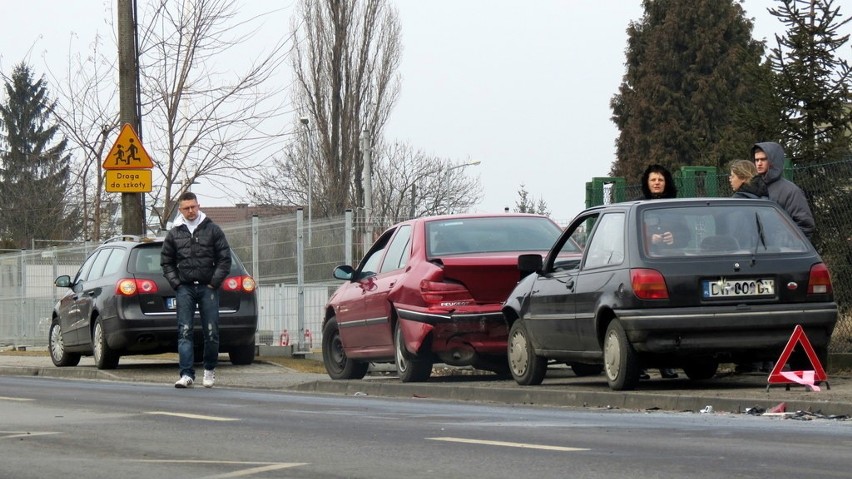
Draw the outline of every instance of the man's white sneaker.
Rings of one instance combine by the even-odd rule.
[[[175,383],[175,388],[191,388],[193,385],[193,380],[190,376],[184,375]]]
[[[205,388],[209,388],[213,387],[215,380],[215,372],[212,370],[205,370],[204,373],[203,381],[203,385]]]

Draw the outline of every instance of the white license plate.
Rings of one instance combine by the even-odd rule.
[[[176,308],[176,298],[174,297],[167,297],[166,300],[166,309],[171,310],[175,310]]]
[[[745,279],[743,280],[721,280],[713,281],[707,280],[703,281],[703,298],[709,298],[738,297],[763,297],[775,295],[775,289],[774,280],[770,279]]]

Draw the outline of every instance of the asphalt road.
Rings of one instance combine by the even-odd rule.
[[[811,391],[801,386],[794,386],[787,390],[783,385],[773,386],[767,390],[767,376],[763,374],[722,374],[708,381],[692,382],[684,378],[664,380],[652,373],[652,380],[641,382],[638,391],[614,392],[609,389],[603,376],[578,378],[565,367],[550,370],[542,386],[520,386],[511,380],[498,380],[495,376],[462,374],[433,377],[426,383],[402,383],[391,375],[368,376],[364,381],[331,381],[326,374],[305,373],[260,361],[248,366],[234,366],[224,360],[217,369],[217,388],[230,388],[280,390],[352,396],[357,395],[388,397],[421,398],[517,405],[560,406],[610,409],[686,411],[698,412],[710,406],[714,411],[744,414],[747,410],[767,412],[783,404],[786,415],[793,415],[800,411],[812,417],[852,417],[852,378],[845,376],[829,376],[830,390],[823,385],[821,392]],[[140,356],[122,358],[118,368],[110,371],[97,370],[90,358],[84,358],[77,368],[55,368],[47,356],[21,356],[0,354],[0,375],[21,375],[109,381],[154,383],[170,389],[177,378],[177,362]]]
[[[274,478],[475,478],[574,477],[593,478],[771,478],[846,478],[851,467],[852,422],[819,419],[799,421],[723,413],[704,414],[617,411],[454,402],[415,398],[348,397],[229,387],[181,390],[155,383],[77,380],[33,377],[0,377],[0,477],[31,478],[62,477],[113,478],[117,475],[138,478]]]

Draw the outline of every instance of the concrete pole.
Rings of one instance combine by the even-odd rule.
[[[138,60],[136,40],[136,23],[135,0],[117,0],[118,53],[119,75],[119,95],[120,121],[122,125],[126,123],[131,124],[141,139],[141,131],[137,107],[138,75]],[[143,193],[122,193],[122,233],[129,235],[145,235],[145,230],[143,199]]]

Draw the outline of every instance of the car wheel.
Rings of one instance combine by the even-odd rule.
[[[58,320],[54,320],[51,325],[49,332],[49,350],[53,364],[58,367],[68,367],[78,365],[81,357],[80,353],[70,353],[65,348],[61,327]]]
[[[102,322],[99,318],[96,321],[93,333],[93,356],[97,369],[115,369],[118,364],[120,355],[109,347],[106,340]]]
[[[609,385],[612,390],[634,390],[638,384],[641,371],[635,350],[630,343],[622,326],[618,320],[612,320],[608,326],[605,334],[603,350],[604,356],[604,367]]]
[[[572,362],[567,363],[571,368],[576,376],[580,377],[595,376],[600,374],[604,369],[603,365],[597,364],[591,364]]]
[[[250,344],[234,347],[228,351],[230,362],[234,365],[249,365],[253,363],[255,357],[256,349],[255,343],[253,340]]]
[[[695,381],[706,380],[715,376],[718,368],[718,362],[714,360],[707,360],[705,361],[693,361],[683,365],[683,370],[689,379]]]
[[[521,385],[539,385],[543,380],[547,371],[547,359],[536,355],[534,348],[529,339],[528,333],[525,326],[524,320],[518,319],[513,323],[509,333],[508,346],[508,359],[511,374],[517,383]]]
[[[335,319],[331,317],[327,322],[323,329],[322,350],[324,365],[330,377],[335,380],[348,379],[362,379],[366,374],[370,364],[353,360],[347,357],[342,344],[337,323]]]
[[[431,375],[433,363],[427,353],[417,356],[410,354],[405,348],[401,328],[397,325],[394,336],[395,356],[396,368],[401,381],[404,382],[425,382]]]

